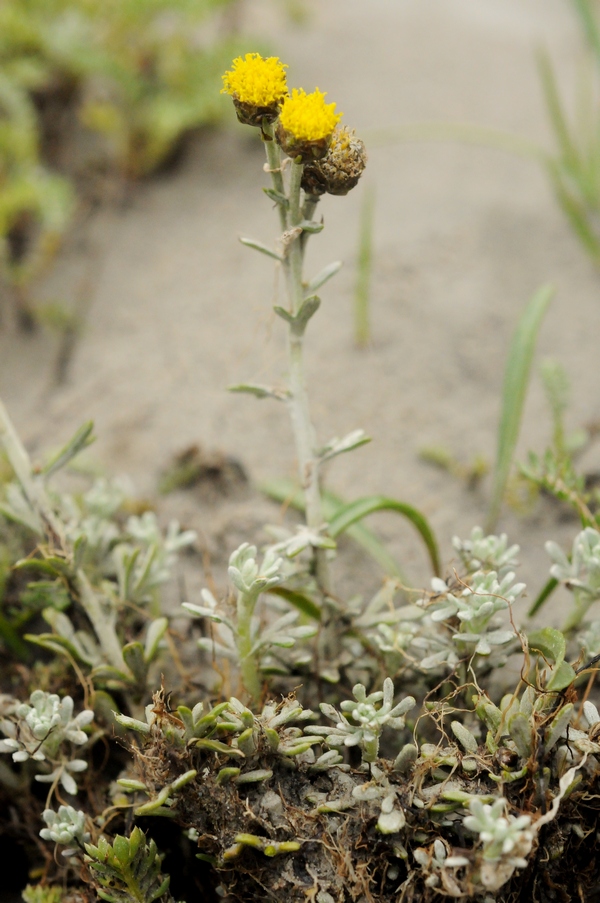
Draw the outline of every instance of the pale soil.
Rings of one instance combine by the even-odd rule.
[[[373,144],[364,181],[376,187],[375,259],[372,299],[373,343],[366,351],[354,348],[350,311],[362,187],[346,198],[328,198],[320,205],[327,229],[311,242],[310,272],[339,257],[346,263],[340,275],[323,290],[323,305],[307,337],[315,422],[321,440],[363,426],[374,443],[332,464],[328,484],[346,499],[381,492],[415,504],[429,517],[449,563],[452,534],[466,535],[485,515],[490,483],[475,492],[418,459],[422,446],[441,445],[466,463],[479,453],[493,459],[503,368],[510,336],[525,302],[542,283],[553,282],[557,292],[540,335],[538,355],[559,358],[574,387],[569,426],[600,419],[598,384],[599,277],[574,238],[554,200],[543,172],[532,161],[494,149],[449,143]],[[98,438],[93,459],[111,473],[129,473],[139,494],[152,497],[159,472],[172,455],[194,442],[241,460],[253,481],[294,474],[293,451],[284,407],[225,392],[225,386],[242,381],[277,382],[285,371],[283,324],[271,313],[277,287],[270,261],[238,244],[238,235],[250,235],[271,244],[277,236],[277,219],[263,193],[262,150],[255,134],[234,125],[228,133],[211,133],[198,140],[180,168],[135,192],[129,204],[103,213],[74,236],[43,291],[43,297],[71,300],[84,278],[93,279],[85,327],[77,343],[65,385],[54,385],[57,342],[44,333],[22,337],[9,327],[0,335],[0,391],[30,449],[36,455],[66,439],[84,419],[94,418]],[[571,95],[581,43],[567,0],[328,0],[312,4],[312,21],[301,31],[273,15],[273,6],[249,1],[246,26],[268,37],[276,53],[289,64],[290,83],[326,90],[359,133],[424,120],[469,122],[505,130],[550,147],[551,141],[534,60],[536,46],[549,47],[567,95]],[[240,541],[260,539],[259,524],[280,519],[279,510],[244,490],[217,501],[205,493],[179,493],[160,503],[161,510],[201,529],[202,541],[218,565]],[[522,546],[523,576],[533,594],[547,578],[546,538],[569,542],[577,523],[561,520],[548,502],[523,517],[505,509],[499,526]],[[429,579],[424,554],[409,525],[387,515],[370,523],[420,586]],[[520,451],[545,448],[551,424],[537,377],[529,394]],[[381,576],[377,569],[355,556],[344,588],[375,589]],[[587,453],[586,467],[600,470],[599,445]]]

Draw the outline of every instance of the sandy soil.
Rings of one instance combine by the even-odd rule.
[[[363,426],[374,443],[332,464],[328,484],[347,499],[380,491],[415,504],[430,518],[449,562],[452,534],[466,535],[485,516],[489,483],[474,492],[419,459],[420,448],[439,444],[466,463],[479,453],[493,459],[503,368],[510,336],[525,302],[542,283],[553,282],[557,291],[539,340],[539,355],[559,358],[573,383],[569,426],[600,419],[596,336],[600,335],[599,277],[575,240],[556,205],[542,171],[530,160],[490,148],[451,143],[372,142],[366,183],[346,198],[327,198],[321,205],[327,229],[311,243],[309,271],[340,258],[346,266],[323,292],[323,306],[308,335],[311,392],[320,439]],[[253,132],[233,124],[229,132],[203,135],[178,170],[143,187],[123,208],[106,211],[73,238],[43,290],[44,297],[72,299],[86,277],[93,279],[85,323],[64,385],[55,385],[57,342],[46,334],[20,336],[9,330],[0,335],[0,392],[34,455],[65,440],[84,419],[94,418],[98,437],[93,457],[110,472],[129,473],[139,494],[153,496],[158,473],[172,455],[194,442],[239,459],[254,481],[294,474],[294,457],[286,411],[278,404],[226,393],[225,386],[242,381],[277,381],[285,371],[283,326],[271,313],[278,286],[268,260],[240,246],[236,236],[249,235],[271,244],[277,236],[276,216],[263,196],[262,149]],[[501,129],[549,147],[551,142],[534,60],[536,46],[549,47],[568,96],[581,50],[574,16],[566,0],[335,0],[313,4],[310,24],[299,30],[274,14],[272,4],[248,0],[246,27],[268,36],[276,53],[289,64],[290,83],[325,90],[367,141],[379,129],[428,120],[469,122]],[[280,512],[247,488],[217,499],[206,492],[178,493],[160,504],[165,516],[173,512],[199,528],[213,559],[222,560],[239,541],[256,539],[263,519],[278,521]],[[533,594],[547,578],[544,539],[568,542],[577,527],[545,502],[524,517],[505,509],[500,526],[522,547],[523,575]],[[375,256],[372,299],[373,342],[365,351],[354,347],[351,310],[360,202],[367,182],[376,189]],[[425,556],[408,525],[386,515],[370,523],[420,585],[428,579]],[[519,454],[544,448],[551,428],[539,380],[533,380]],[[364,573],[374,589],[381,574],[356,557],[349,573],[364,589]],[[598,446],[587,455],[586,466],[600,470]]]

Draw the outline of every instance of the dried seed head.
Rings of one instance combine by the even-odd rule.
[[[338,127],[332,137],[327,154],[321,159],[312,161],[306,165],[303,172],[302,187],[309,194],[319,196],[325,193],[329,193],[333,195],[345,195],[356,186],[366,165],[367,159],[364,143],[356,137],[354,131],[344,127]]]

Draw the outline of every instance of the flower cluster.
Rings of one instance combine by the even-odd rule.
[[[278,117],[280,104],[287,95],[287,88],[285,70],[288,67],[275,57],[264,59],[257,53],[248,53],[243,57],[236,58],[233,62],[233,68],[222,76],[224,85],[221,93],[232,95],[239,120],[245,124],[261,126],[264,119],[271,122]]]
[[[343,114],[336,112],[336,103],[325,103],[326,94],[317,88],[311,93],[295,88],[288,92],[285,69],[288,67],[275,57],[263,58],[257,53],[249,53],[233,61],[232,68],[224,74],[222,92],[232,96],[238,119],[245,124],[261,127],[267,140],[272,140],[273,135],[284,153],[296,161],[311,167],[303,176],[302,186],[307,194],[317,197],[326,192],[336,195],[344,195],[357,184],[366,164],[364,144],[348,128],[336,129]]]
[[[335,113],[335,103],[325,104],[325,94],[316,89],[314,93],[308,94],[302,89],[293,89],[292,94],[285,99],[282,105],[276,134],[278,142],[286,154],[293,158],[301,158],[303,163],[322,158],[327,154],[333,132],[342,115]]]

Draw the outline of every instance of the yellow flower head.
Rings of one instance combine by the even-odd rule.
[[[233,69],[223,75],[224,86],[221,92],[232,95],[239,103],[253,106],[258,108],[278,106],[287,94],[287,88],[285,70],[288,66],[275,57],[264,59],[257,53],[247,53],[244,58],[238,57],[233,62]]]
[[[324,99],[326,95],[317,89],[309,95],[302,89],[293,89],[292,94],[284,99],[280,114],[280,123],[285,132],[300,142],[306,142],[321,141],[331,136],[342,115],[335,113],[335,103],[325,104]]]

